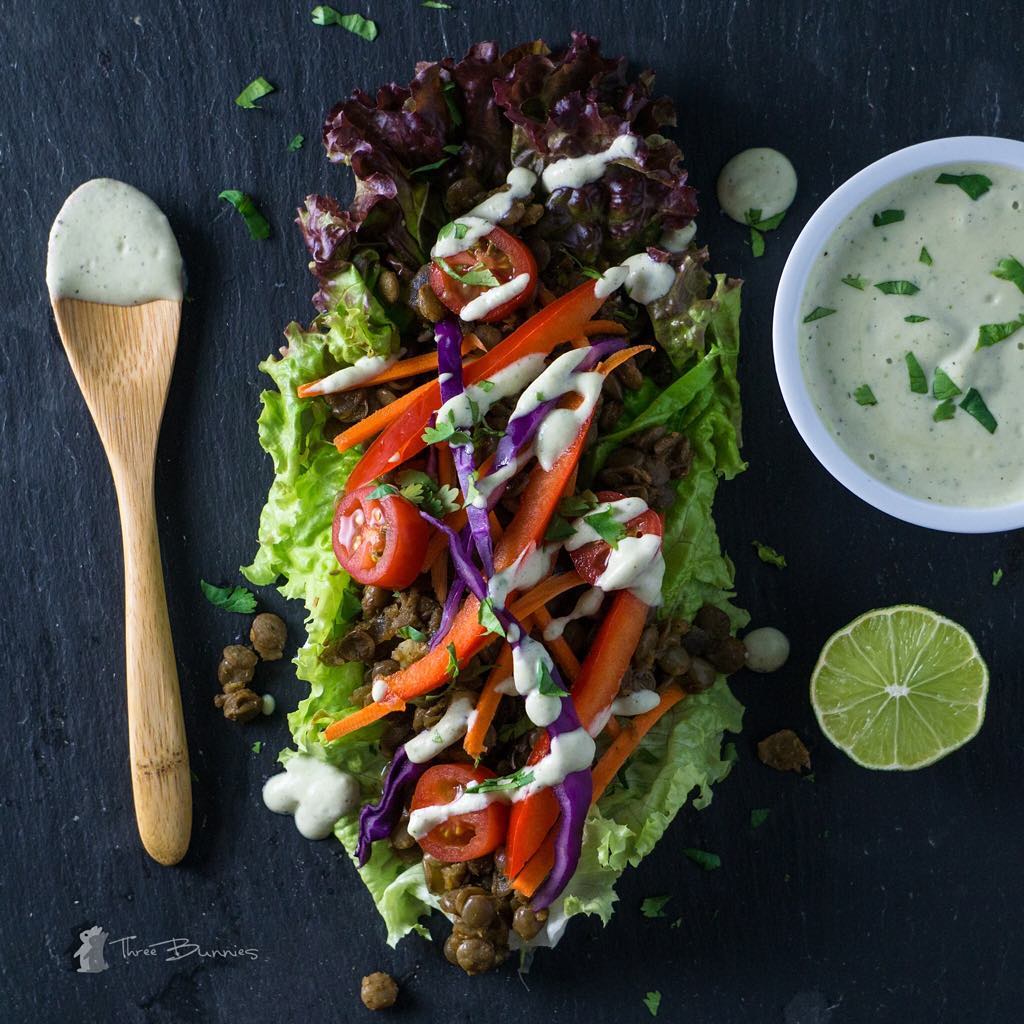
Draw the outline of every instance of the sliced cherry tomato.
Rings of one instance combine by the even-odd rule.
[[[419,844],[424,852],[438,860],[448,863],[468,861],[492,852],[505,841],[508,823],[508,808],[504,803],[493,801],[481,810],[453,816],[420,839]],[[462,763],[434,765],[422,775],[416,786],[411,804],[411,810],[448,803],[461,796],[469,782],[481,782],[494,777],[494,772],[482,766],[475,767]]]
[[[501,286],[523,274],[528,274],[530,279],[527,287],[505,302],[478,318],[481,322],[494,322],[504,319],[515,309],[531,300],[537,284],[537,264],[531,251],[522,241],[496,226],[492,231],[466,250],[445,258],[444,263],[460,277],[477,272],[490,272]],[[488,286],[466,283],[453,276],[436,259],[430,266],[428,274],[430,286],[443,304],[458,315],[468,303],[488,290]]]
[[[431,529],[421,517],[413,504],[400,495],[390,495],[375,499],[369,497],[376,487],[371,483],[342,496],[336,508],[332,529],[332,541],[335,554],[342,567],[359,583],[397,589],[408,587],[420,572]]]
[[[569,553],[578,574],[589,583],[594,584],[605,570],[611,551],[610,545],[601,539],[587,544]],[[653,534],[659,536],[663,536],[663,525],[661,517],[650,508],[625,524],[626,535],[636,537]],[[603,491],[596,495],[601,502],[612,502],[622,500],[625,496],[619,492]]]

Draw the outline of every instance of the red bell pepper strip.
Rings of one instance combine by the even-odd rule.
[[[550,352],[559,344],[579,335],[605,301],[594,296],[595,282],[588,281],[555,301],[534,315],[488,353],[465,367],[464,381],[467,385],[486,379],[495,372],[527,355]],[[408,400],[401,413],[373,442],[349,476],[346,487],[350,491],[397,468],[425,447],[422,436],[430,417],[440,406],[440,384],[433,381],[412,392],[417,398]]]
[[[621,680],[630,663],[646,624],[649,607],[627,590],[616,591],[611,607],[604,618],[571,692],[572,699],[582,726],[589,729],[609,707],[618,692]],[[513,804],[506,847],[506,872],[509,878],[515,878],[542,844],[559,815],[558,803],[550,789],[543,789]],[[530,765],[536,763],[549,751],[550,739],[543,732],[529,758]]]

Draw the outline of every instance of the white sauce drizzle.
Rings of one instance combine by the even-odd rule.
[[[493,386],[487,391],[479,383],[467,385],[462,393],[443,403],[436,415],[437,422],[449,422],[453,413],[456,427],[469,430],[473,425],[473,413],[470,400],[477,406],[481,415],[485,415],[495,403],[511,395],[522,391],[543,367],[545,359],[544,354],[533,354],[521,358],[496,372],[488,379]]]
[[[158,299],[181,300],[183,296],[183,267],[180,252],[168,220],[156,204],[146,194],[120,181],[102,178],[85,182],[68,197],[54,221],[49,238],[46,275],[50,298],[70,298],[115,305],[130,306]]]
[[[656,261],[645,252],[628,257],[618,266],[610,268],[604,272],[595,287],[595,297],[600,298],[607,298],[623,285],[631,298],[641,304],[648,304],[664,296],[671,288],[677,273],[670,263]]]
[[[452,223],[466,227],[465,232],[461,238],[457,237],[454,231],[447,237],[439,238],[431,250],[431,257],[436,258],[449,258],[472,247],[477,241],[491,232],[495,226],[491,221],[469,214],[465,214]]]
[[[523,273],[502,284],[488,288],[465,305],[459,312],[459,316],[463,321],[468,322],[479,320],[495,309],[519,295],[529,286],[532,276],[528,273]]]
[[[595,154],[558,160],[548,165],[542,172],[542,182],[548,193],[563,188],[580,188],[601,178],[604,174],[608,164],[618,159],[630,159],[635,157],[639,140],[635,135],[621,134],[604,150]]]
[[[595,586],[605,591],[628,589],[642,602],[652,607],[661,604],[661,589],[665,568],[660,536],[648,534],[640,537],[627,537],[619,541],[618,545],[611,550],[605,570],[595,582]]]
[[[761,219],[768,219],[788,209],[795,197],[797,189],[797,176],[792,164],[785,155],[771,148],[752,148],[738,154],[728,161],[721,171],[717,184],[717,196],[722,209],[731,219],[746,225],[748,211],[759,210]]]
[[[552,641],[562,636],[566,627],[570,622],[595,615],[599,610],[604,598],[604,592],[595,587],[587,590],[580,596],[571,612],[565,616],[553,618],[543,631],[543,640]]]
[[[353,365],[340,369],[311,385],[304,393],[308,395],[323,395],[335,393],[358,387],[387,369],[395,363],[403,352],[399,351],[388,356],[365,356],[358,358]]]
[[[555,546],[544,546],[523,552],[509,567],[494,574],[487,582],[488,594],[496,609],[504,609],[509,593],[518,590],[527,589],[537,584],[549,574],[556,551]]]
[[[359,806],[360,796],[359,785],[353,776],[327,763],[302,753],[290,757],[284,771],[267,780],[262,791],[264,803],[271,811],[281,814],[292,814],[298,831],[307,839],[323,839],[330,835],[336,822]]]
[[[454,699],[444,715],[432,729],[425,729],[405,743],[405,752],[411,762],[419,764],[428,761],[460,739],[467,731],[470,719],[474,711],[474,701],[467,696]]]
[[[410,835],[415,839],[420,839],[452,817],[484,810],[493,801],[499,799],[507,799],[507,794],[497,791],[481,793],[464,792],[454,800],[446,804],[431,805],[411,811],[407,826]]]
[[[658,248],[676,253],[685,251],[696,235],[697,228],[695,220],[682,228],[665,230],[662,234],[657,243]]]
[[[614,501],[598,503],[593,510],[571,522],[573,533],[566,541],[564,546],[567,551],[573,551],[585,545],[602,539],[601,535],[585,519],[590,516],[610,511],[614,522],[624,524],[648,511],[648,506],[644,500],[638,497],[625,497]]]
[[[640,715],[652,710],[658,706],[660,702],[659,694],[655,690],[644,689],[616,698],[612,703],[610,709],[612,715],[627,717],[632,717]]]
[[[542,694],[539,689],[542,664],[553,675],[553,662],[542,644],[528,636],[522,636],[512,652],[513,676],[517,693],[525,698],[525,709],[528,717],[536,726],[545,727],[556,720],[561,710],[561,697]]]

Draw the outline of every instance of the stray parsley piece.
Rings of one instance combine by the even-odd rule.
[[[421,7],[430,9],[443,10],[449,10],[453,9],[451,4],[444,2],[441,0],[422,0]]]
[[[551,675],[550,670],[546,661],[540,660],[538,663],[537,673],[538,677],[538,691],[542,696],[563,697],[568,696],[568,692],[558,685]]]
[[[913,352],[908,351],[905,356],[905,360],[908,370],[910,390],[914,393],[923,394],[928,394],[928,388],[927,379],[923,369]]]
[[[922,246],[919,256],[919,262],[929,266],[933,265],[933,260],[927,248]]]
[[[775,566],[780,569],[785,568],[787,565],[785,557],[773,548],[756,540],[751,542],[756,551],[758,558],[763,562]]]
[[[854,398],[857,403],[862,406],[873,406],[878,404],[877,399],[869,385],[863,384],[854,390]]]
[[[252,198],[239,190],[229,189],[220,192],[218,198],[229,202],[243,218],[252,238],[258,240],[267,239],[270,234],[270,224],[256,206]]]
[[[1024,266],[1013,256],[1000,260],[995,271],[992,272],[993,276],[1010,282],[1014,284],[1024,293]]]
[[[935,409],[932,416],[933,421],[940,422],[951,419],[955,416],[956,410],[956,403],[950,398],[942,401]]]
[[[912,282],[905,280],[893,280],[876,283],[874,287],[885,294],[894,295],[913,295],[918,293],[920,289],[917,285]]]
[[[929,321],[929,317],[918,315],[910,315],[904,318],[904,322],[914,324]]]
[[[1004,577],[1004,572],[1001,568],[997,568],[992,574],[991,582],[993,587],[998,586]]]
[[[342,14],[329,5],[318,5],[312,9],[311,16],[314,24],[320,26],[339,26],[367,41],[373,42],[377,37],[378,31],[376,23],[357,13],[349,14]]]
[[[210,584],[204,580],[200,580],[201,591],[210,603],[217,607],[227,611],[243,614],[250,614],[255,611],[257,602],[254,594],[243,586],[221,587]]]
[[[458,447],[464,446],[472,443],[469,435],[456,427],[454,411],[451,411],[447,419],[443,420],[434,426],[426,428],[421,439],[427,444],[434,444],[447,441]]]
[[[760,231],[765,232],[776,229],[781,224],[785,217],[786,211],[784,210],[777,214],[769,218],[762,219],[760,210],[752,209],[746,212],[747,224],[753,227]]]
[[[879,227],[903,221],[905,218],[905,214],[904,210],[888,209],[877,213],[873,215],[872,222],[873,226]]]
[[[461,273],[453,268],[447,260],[438,257],[434,260],[448,276],[465,285],[487,287],[495,287],[499,285],[499,281],[490,269],[482,268]]]
[[[452,642],[445,647],[448,655],[448,659],[446,672],[449,679],[453,681],[458,677],[460,670],[454,643]]]
[[[999,324],[989,324],[980,326],[976,350],[981,348],[990,347],[1004,340],[1012,335],[1024,325],[1024,313],[1015,320]]]
[[[704,870],[709,871],[717,869],[721,866],[721,858],[716,854],[698,849],[694,848],[683,848],[684,855]]]
[[[438,233],[438,239],[455,238],[461,240],[467,235],[469,228],[468,224],[458,221],[452,221],[442,226]]]
[[[565,497],[558,502],[557,510],[561,515],[572,518],[579,517],[595,509],[600,502],[592,491],[587,490]]]
[[[414,169],[410,173],[410,175],[424,173],[441,168],[443,166],[449,161],[449,157],[446,156],[432,163],[420,166]]]
[[[478,622],[490,633],[495,634],[503,638],[507,636],[503,625],[497,616],[494,610],[493,600],[488,596],[480,605],[478,613]]]
[[[666,916],[663,911],[663,909],[672,896],[669,895],[648,897],[643,900],[641,906],[641,913],[648,918],[661,918]]]
[[[275,87],[261,76],[249,83],[235,99],[236,106],[246,109],[257,109],[257,100],[275,91]]]
[[[979,392],[974,388],[970,388],[960,404],[960,408],[978,421],[990,434],[994,434],[997,428],[997,421],[986,405]]]
[[[971,174],[955,175],[943,173],[938,176],[935,183],[946,185],[956,185],[969,196],[972,200],[976,201],[990,189],[993,183],[987,176],[980,174]]]
[[[804,318],[803,323],[807,324],[836,313],[836,309],[818,306],[809,314]]]
[[[752,225],[750,228],[750,241],[753,258],[759,258],[764,255],[765,249],[765,242],[763,233]]]
[[[483,793],[520,788],[532,782],[534,778],[534,771],[530,768],[524,767],[506,776],[487,779],[478,783],[471,783],[466,786],[466,791],[473,793]]]
[[[302,148],[305,140],[304,136],[300,133],[293,136],[293,137],[288,144],[287,149],[290,152],[295,152]]]
[[[425,642],[427,638],[426,634],[417,628],[410,625],[399,627],[398,634],[405,639],[412,640],[418,642]]]
[[[263,745],[263,741],[255,741],[251,747],[251,751],[256,754],[258,754],[261,752]]]
[[[367,497],[368,500],[379,500],[388,497],[396,496],[400,493],[398,488],[388,483],[380,483]]]
[[[402,497],[425,510],[437,518],[441,518],[459,509],[457,489],[450,485],[439,485],[425,473],[415,470],[404,470],[396,476],[400,488],[399,493]]]
[[[552,518],[545,535],[545,541],[550,542],[557,542],[565,540],[573,536],[575,532],[573,526],[567,519],[560,515],[556,514]]]
[[[660,991],[655,990],[646,993],[643,999],[644,1004],[648,1010],[652,1017],[657,1017],[661,1001],[661,995]]]
[[[751,810],[750,815],[750,826],[753,830],[759,828],[768,818],[771,812],[769,808],[756,808]]]
[[[961,394],[961,390],[945,371],[940,368],[936,368],[933,378],[932,391],[933,397],[941,401],[945,401]]]
[[[869,282],[866,279],[859,275],[847,275],[841,279],[841,282],[855,289],[863,291]]]
[[[495,385],[494,381],[486,379],[482,379],[474,385],[481,391],[485,393],[489,393],[494,389]]]
[[[608,509],[598,511],[584,517],[583,522],[592,528],[606,544],[613,548],[617,548],[619,542],[626,537],[628,531],[624,525],[616,520],[614,510]]]

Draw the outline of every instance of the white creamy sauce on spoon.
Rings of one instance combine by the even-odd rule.
[[[85,182],[68,197],[54,222],[49,236],[46,277],[51,299],[68,298],[126,307],[158,299],[181,300],[183,296],[183,266],[179,248],[167,218],[150,198],[130,185],[112,179],[100,178]]]

